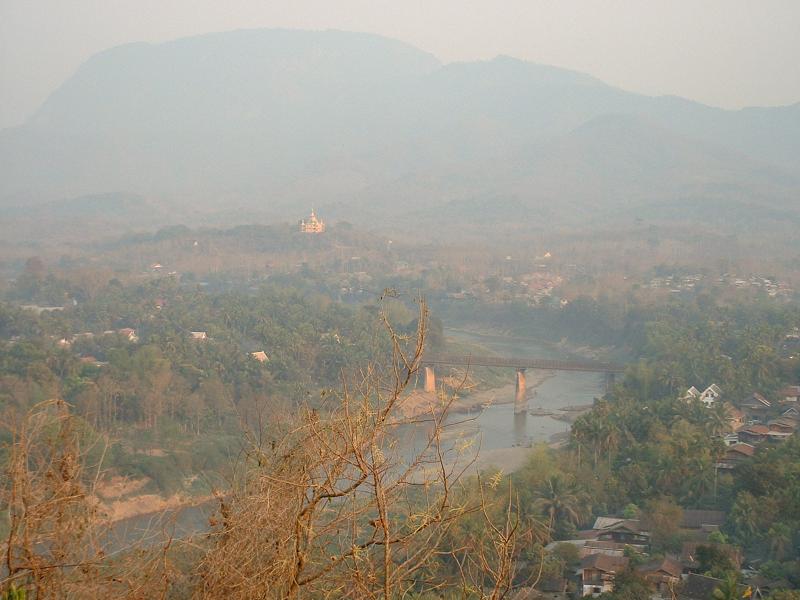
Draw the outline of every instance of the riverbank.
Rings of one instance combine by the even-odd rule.
[[[104,481],[98,482],[92,497],[99,514],[110,523],[114,523],[171,510],[176,510],[207,502],[213,497],[207,494],[201,495],[192,495],[185,493],[176,493],[169,496],[147,491],[148,486],[153,482],[148,478],[131,478],[119,476],[114,476]]]
[[[531,448],[541,443],[555,449],[569,443],[571,425],[578,416],[591,409],[596,398],[601,397],[605,389],[605,380],[602,374],[561,371],[543,373],[530,369],[525,374],[530,383],[528,409],[521,413],[514,404],[515,390],[513,385],[491,385],[506,376],[505,370],[498,373],[499,377],[482,380],[479,384],[492,386],[475,394],[479,398],[489,400],[484,406],[472,399],[480,407],[467,417],[455,413],[455,418],[448,420],[456,426],[448,432],[448,438],[480,451],[453,461],[465,465],[473,459],[469,471],[499,469],[510,473],[524,465]],[[466,329],[464,325],[457,329],[446,328],[445,334],[460,346],[499,356],[519,356],[557,360],[582,359],[604,360],[610,352],[604,348],[578,347],[564,342],[558,343],[485,328]]]
[[[495,404],[513,404],[515,400],[516,389],[514,384],[509,384],[484,390],[472,391],[463,395],[459,394],[457,390],[449,390],[445,387],[436,392],[427,392],[417,389],[411,391],[402,401],[399,406],[399,411],[403,418],[412,418],[427,414],[441,406],[454,395],[448,411],[453,414],[476,413]],[[537,388],[555,374],[550,371],[539,371],[526,374],[526,395],[529,401],[535,398]]]

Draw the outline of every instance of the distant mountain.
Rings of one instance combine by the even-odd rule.
[[[152,230],[161,227],[165,221],[171,222],[172,218],[160,206],[135,195],[124,193],[104,193],[3,209],[3,217],[0,221],[0,238],[9,243],[18,243],[26,241],[40,241],[81,243],[90,239],[115,237],[124,232],[132,232],[143,228]]]
[[[443,65],[432,56],[400,42],[372,35],[334,31],[247,30],[199,36],[161,44],[132,44],[108,50],[91,58],[45,102],[24,126],[0,132],[0,206],[11,207],[124,189],[163,206],[164,220],[179,220],[188,207],[212,220],[298,216],[312,204],[352,221],[384,215],[417,215],[433,221],[455,215],[467,221],[529,208],[567,221],[676,200],[683,206],[736,196],[737,201],[797,211],[800,193],[800,105],[727,111],[672,97],[649,97],[617,89],[587,75],[499,56],[491,61]]]

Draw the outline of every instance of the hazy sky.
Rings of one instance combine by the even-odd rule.
[[[282,2],[255,0],[0,0],[0,127],[19,124],[90,55],[105,48],[133,41],[162,41],[193,34],[242,28],[273,27],[369,31],[400,39],[432,53],[444,61],[486,59],[503,54],[587,72],[613,85],[648,94],[675,94],[722,107],[788,104],[800,101],[800,0],[393,0],[286,0]]]

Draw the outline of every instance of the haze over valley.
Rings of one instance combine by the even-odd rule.
[[[800,8],[787,0],[559,2],[528,0],[410,3],[298,0],[290,5],[232,0],[223,7],[204,0],[106,3],[76,0],[68,8],[53,2],[0,6],[0,64],[0,103],[0,122],[19,122],[0,134],[0,600],[111,598],[314,600],[800,600],[800,95],[784,106],[742,106],[744,98],[788,98],[796,88]],[[129,42],[94,53],[20,122],[38,87],[54,79],[68,60],[124,38]],[[625,90],[589,73],[543,64],[545,56],[564,64],[590,65],[633,86]],[[720,100],[721,108],[674,95],[637,93],[670,86]],[[447,60],[407,43],[402,32]],[[207,32],[164,41],[170,33]],[[519,47],[522,59],[498,52]]]
[[[243,30],[187,38],[160,44],[131,44],[104,51],[87,60],[22,126],[0,132],[0,156],[3,166],[0,201],[10,211],[5,234],[13,235],[16,221],[40,210],[79,211],[84,197],[102,195],[110,204],[129,198],[113,209],[131,229],[178,223],[228,225],[257,220],[295,219],[312,205],[335,217],[361,224],[381,222],[395,231],[412,222],[436,226],[445,220],[468,228],[487,221],[502,224],[523,213],[561,225],[618,220],[626,216],[681,222],[712,218],[718,227],[735,229],[761,222],[766,225],[796,223],[800,182],[800,105],[727,111],[671,96],[648,97],[615,88],[587,75],[501,56],[481,62],[443,64],[433,56],[401,42],[369,34],[334,31]]]

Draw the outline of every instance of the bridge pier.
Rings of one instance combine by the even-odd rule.
[[[613,389],[615,384],[615,372],[607,372],[605,375],[605,390],[606,394],[610,393]]]
[[[515,407],[514,410],[515,414],[526,412],[528,407],[525,373],[525,368],[518,368],[516,372]]]
[[[424,392],[436,393],[436,385],[435,374],[433,366],[424,366]]]

